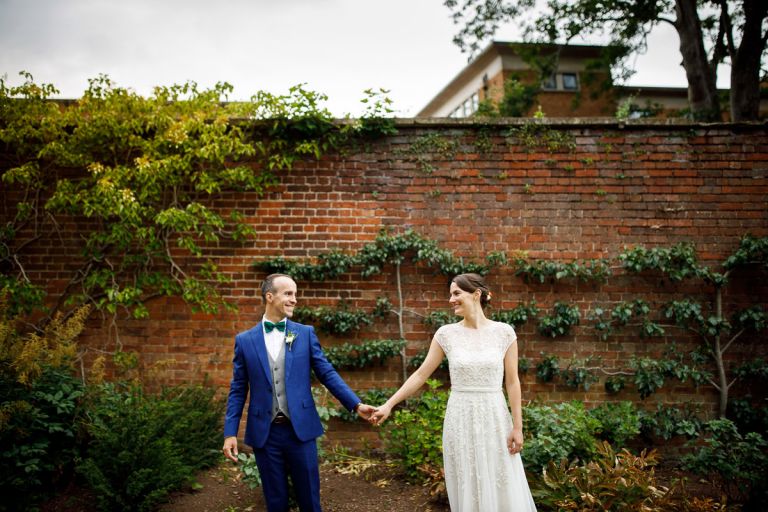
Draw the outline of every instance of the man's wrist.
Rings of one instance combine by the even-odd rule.
[[[362,404],[362,402],[358,402],[353,408],[352,411],[356,413],[357,413],[359,408]]]

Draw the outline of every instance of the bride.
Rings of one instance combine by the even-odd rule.
[[[521,390],[517,369],[517,353],[516,334],[510,325],[485,318],[483,309],[491,299],[491,293],[479,274],[462,274],[452,278],[449,301],[456,315],[463,317],[462,321],[441,327],[435,334],[424,362],[390,398],[374,412],[370,421],[380,426],[390,415],[393,407],[416,392],[440,364],[444,356],[448,357],[451,385],[451,391],[446,410],[443,428],[443,453],[446,487],[452,512],[527,512],[536,510],[528,485],[520,456],[523,445]],[[507,391],[509,410],[504,399],[502,380]]]

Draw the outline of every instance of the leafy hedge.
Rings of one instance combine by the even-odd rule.
[[[192,476],[196,470],[213,464],[219,457],[223,402],[215,397],[213,388],[196,386],[169,388],[154,394],[146,393],[138,383],[84,384],[75,371],[76,338],[82,330],[89,309],[83,308],[67,319],[57,315],[42,333],[18,334],[13,310],[0,292],[0,477],[1,510],[31,510],[42,500],[71,482],[77,475],[82,476],[94,492],[101,510],[116,511],[149,510]]]
[[[76,349],[74,340],[81,331],[88,310],[84,307],[66,320],[57,314],[42,333],[17,333],[16,310],[13,306],[11,294],[4,289],[0,293],[0,396],[2,400],[0,407],[0,495],[4,496],[0,503],[0,510],[24,510],[33,507],[34,503],[68,482],[77,452],[78,420],[81,414],[80,401],[84,391],[83,383],[74,376],[72,369]]]
[[[49,366],[28,386],[19,383],[4,373],[0,374],[0,396],[4,397],[0,411],[0,493],[3,497],[0,510],[25,510],[52,491],[68,482],[67,476],[72,474],[74,461],[77,453],[77,422],[80,412],[79,402],[84,390],[81,382],[68,371]]]
[[[150,510],[165,498],[169,492],[180,487],[194,476],[195,470],[210,466],[218,459],[218,448],[220,444],[220,419],[223,413],[223,404],[214,398],[214,389],[201,387],[170,388],[156,395],[147,394],[138,386],[105,384],[96,390],[88,405],[86,427],[88,438],[82,461],[77,468],[97,495],[100,509],[112,511],[139,511]]]

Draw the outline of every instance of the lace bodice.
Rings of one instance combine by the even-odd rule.
[[[435,337],[448,358],[452,391],[496,391],[502,388],[504,373],[504,355],[511,344],[515,342],[516,336],[514,329],[505,323],[491,321],[488,325],[478,329],[467,328],[458,323],[443,326],[436,332]]]

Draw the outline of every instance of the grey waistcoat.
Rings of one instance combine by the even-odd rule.
[[[272,390],[273,399],[272,403],[271,418],[274,419],[278,412],[282,411],[284,415],[290,417],[288,410],[285,381],[285,343],[281,343],[281,349],[275,361],[267,349],[267,352],[270,364],[270,368],[273,383]]]

